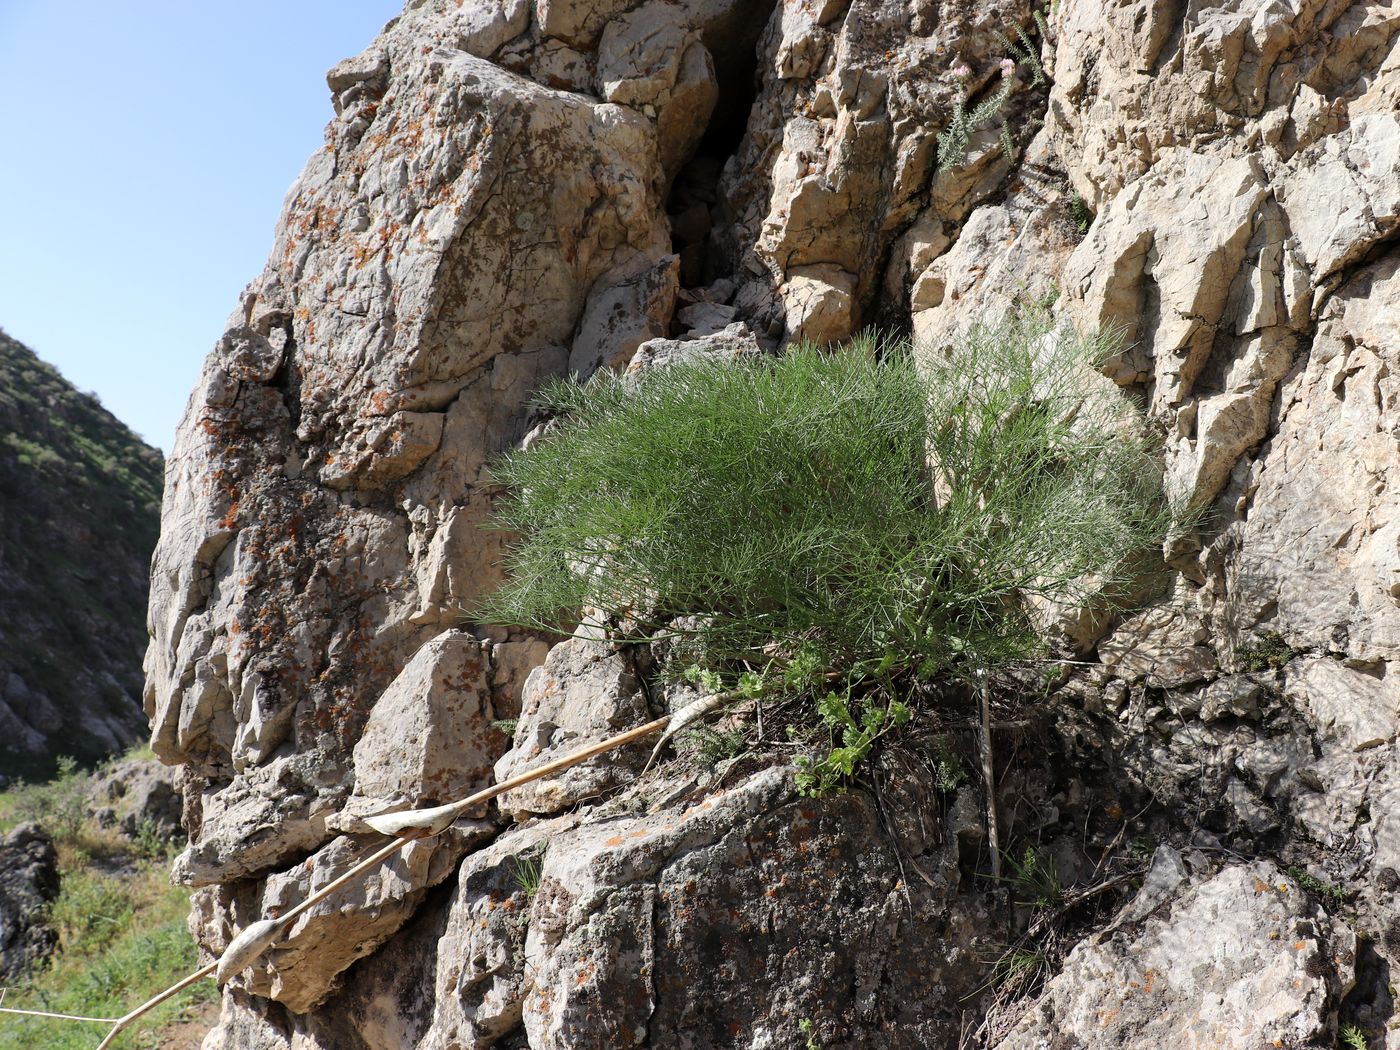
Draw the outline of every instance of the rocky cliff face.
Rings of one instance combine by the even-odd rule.
[[[296,921],[287,942],[228,986],[209,1050],[233,1048],[890,1046],[1328,1046],[1343,1022],[1392,1047],[1389,966],[1400,951],[1397,718],[1400,714],[1400,538],[1396,483],[1400,190],[1400,12],[1370,3],[1067,3],[1037,24],[1028,5],[880,0],[414,0],[366,51],[329,72],[336,118],[287,202],[267,269],[245,292],[204,372],[176,441],[153,576],[146,702],[158,754],[184,766],[188,846],[176,872],[199,891],[192,925],[212,952],[250,921],[298,902],[377,841],[359,818],[389,804],[446,801],[548,754],[644,720],[665,703],[636,659],[595,643],[463,630],[460,611],[498,579],[484,463],[530,430],[529,394],[546,376],[662,359],[682,340],[730,351],[802,337],[834,342],[871,323],[910,329],[935,353],[969,320],[1037,299],[1081,326],[1122,325],[1132,346],[1104,368],[1165,434],[1169,481],[1209,515],[1171,541],[1172,590],[1126,622],[1069,625],[1086,661],[1037,715],[1003,731],[999,796],[1007,837],[1039,844],[1046,905],[1032,917],[986,870],[979,797],[931,760],[880,769],[881,791],[802,801],[782,765],[669,766],[630,788],[629,757],[517,794]],[[1023,64],[1001,113],[941,172],[935,146],[960,97],[991,95],[1013,26],[1035,35],[1046,77]],[[1048,981],[1020,983],[1027,955]],[[1130,859],[1160,845],[1144,875]]]
[[[60,754],[91,762],[129,746],[141,737],[141,657],[149,562],[156,539],[163,464],[161,454],[134,435],[91,396],[79,392],[27,348],[0,332],[0,776],[46,776]]]

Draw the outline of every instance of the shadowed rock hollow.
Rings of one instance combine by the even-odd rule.
[[[1040,30],[1027,3],[856,1],[419,0],[328,77],[335,112],[326,141],[289,195],[266,270],[246,290],[205,368],[171,457],[152,583],[146,702],[158,755],[183,767],[188,844],[176,874],[199,889],[191,924],[205,950],[332,878],[377,839],[360,818],[384,806],[448,801],[536,760],[652,718],[665,704],[644,662],[595,643],[464,628],[460,612],[499,579],[484,464],[528,433],[530,393],[549,376],[665,359],[684,341],[728,353],[803,337],[840,342],[868,323],[910,330],[935,353],[967,322],[1037,299],[1081,326],[1122,325],[1132,345],[1103,371],[1139,401],[1165,438],[1168,481],[1208,513],[1204,527],[1173,539],[1171,591],[1125,621],[1069,625],[1087,665],[999,742],[1004,841],[1038,844],[1063,891],[1056,922],[1077,943],[1038,993],[1007,1003],[996,959],[1036,921],[989,879],[978,790],[939,783],[932,761],[879,770],[884,790],[804,801],[784,766],[744,763],[716,775],[673,764],[628,790],[643,756],[624,755],[505,799],[296,921],[288,940],[230,984],[207,1048],[754,1047],[822,1047],[1329,1046],[1342,1022],[1388,1047],[1400,840],[1395,730],[1400,699],[1400,526],[1396,474],[1400,194],[1400,13],[1378,3],[1063,3]],[[975,131],[963,159],[939,174],[935,146],[959,94],[995,91],[1005,32],[1035,33],[1047,83],[1023,66],[999,122]],[[1110,862],[1159,848],[1139,883],[1104,884]],[[1350,927],[1316,888],[1345,887]]]

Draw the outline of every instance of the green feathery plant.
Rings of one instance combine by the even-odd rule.
[[[997,117],[1009,99],[1015,83],[1014,71],[1022,65],[1030,70],[1032,86],[1045,84],[1045,72],[1039,57],[1039,48],[1020,25],[1014,25],[1015,41],[998,30],[996,36],[1006,55],[1000,64],[1001,84],[997,91],[969,110],[962,94],[955,98],[948,126],[936,136],[938,171],[945,174],[964,159],[972,135],[976,130]],[[999,136],[1002,147],[1009,163],[1015,164],[1016,152],[1010,128],[1004,125]],[[1036,11],[1033,17],[1043,39],[1049,39],[1048,27],[1042,12]],[[959,68],[965,76],[970,71],[964,66]]]
[[[484,622],[568,631],[586,608],[599,610],[629,638],[676,638],[681,659],[703,670],[708,689],[754,698],[777,693],[810,696],[813,720],[831,733],[828,753],[805,768],[803,786],[816,792],[842,783],[882,736],[908,719],[918,683],[972,676],[1033,654],[1041,647],[1029,603],[1077,606],[1098,599],[1129,578],[1126,557],[1160,541],[1171,516],[1160,491],[1161,470],[1130,406],[1086,381],[1088,366],[1118,347],[1105,336],[1078,337],[1035,310],[968,330],[952,357],[918,364],[910,346],[864,339],[836,354],[809,348],[726,363],[691,361],[628,378],[599,373],[588,384],[560,380],[542,392],[539,403],[558,418],[551,436],[496,463],[496,478],[505,489],[497,523],[521,537],[507,555],[508,581],[475,614]]]

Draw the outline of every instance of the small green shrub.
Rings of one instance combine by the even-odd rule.
[[[85,821],[85,794],[91,782],[91,777],[79,769],[76,760],[69,756],[59,756],[56,762],[57,770],[53,779],[46,783],[29,784],[19,781],[5,793],[6,802],[1,823],[8,825],[31,821],[38,823],[60,843],[69,843],[78,838]]]
[[[148,818],[140,821],[131,845],[138,856],[149,861],[164,861],[168,856],[172,845],[163,838],[156,823]]]
[[[1234,654],[1235,662],[1244,672],[1261,672],[1280,669],[1287,665],[1296,654],[1281,634],[1275,631],[1266,631],[1256,641],[1237,648]]]
[[[1161,496],[1159,467],[1129,405],[1085,382],[1087,366],[1115,347],[1112,340],[1056,330],[1043,312],[1033,311],[968,331],[952,358],[916,365],[911,347],[865,340],[836,354],[808,348],[728,363],[695,360],[629,378],[600,373],[588,383],[561,381],[544,390],[539,402],[558,417],[552,436],[498,462],[499,524],[521,537],[507,555],[508,582],[476,612],[481,621],[569,631],[585,607],[600,609],[634,639],[675,638],[704,688],[758,698],[778,694],[810,698],[808,728],[825,728],[831,747],[803,768],[805,788],[825,791],[846,777],[882,737],[910,717],[910,691],[922,681],[965,679],[1040,650],[1031,602],[1083,605],[1130,577],[1124,559],[1161,539],[1171,515]]]
[[[807,795],[821,795],[837,788],[855,773],[856,766],[868,757],[876,742],[887,733],[910,720],[911,712],[908,705],[892,696],[879,694],[855,699],[849,686],[845,695],[829,691],[818,701],[817,707],[822,723],[829,732],[829,742],[824,754],[814,758],[801,755],[797,760],[796,784],[800,792]]]
[[[1352,1024],[1343,1024],[1340,1029],[1338,1035],[1338,1047],[1347,1050],[1368,1050],[1369,1044],[1364,1032],[1359,1026]]]
[[[1077,232],[1081,238],[1086,235],[1093,221],[1093,215],[1087,204],[1081,195],[1071,187],[1068,205],[1071,220]]]
[[[1313,875],[1304,868],[1294,865],[1285,869],[1287,874],[1306,892],[1321,902],[1337,907],[1347,904],[1349,893],[1343,888]]]
[[[682,746],[703,766],[712,767],[736,757],[742,753],[746,745],[747,735],[742,728],[720,730],[704,725],[698,725],[684,731],[680,736]]]
[[[934,783],[940,792],[951,795],[967,781],[967,771],[962,759],[955,750],[947,736],[942,736],[937,742],[934,761]]]
[[[1009,948],[994,961],[992,980],[999,990],[1012,994],[1018,994],[1028,987],[1032,987],[1051,970],[1051,962],[1044,948],[1033,946],[1015,946]]]
[[[1001,84],[997,91],[969,110],[966,98],[960,95],[954,100],[948,126],[936,136],[939,173],[945,173],[955,167],[964,159],[972,133],[1000,115],[1014,88],[1014,74],[1017,67],[1024,66],[1030,70],[1033,85],[1038,86],[1045,83],[1045,75],[1037,46],[1020,26],[1016,24],[1014,40],[999,31],[996,35],[1007,56],[1001,63]],[[1009,164],[1015,164],[1015,146],[1009,126],[1003,125],[999,138]],[[1043,39],[1048,37],[1048,28],[1042,13],[1037,10],[1034,19]],[[966,67],[959,67],[966,76]]]

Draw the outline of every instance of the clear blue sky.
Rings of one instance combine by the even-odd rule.
[[[150,442],[169,452],[176,424],[200,369],[244,285],[263,268],[282,198],[316,147],[332,112],[323,72],[339,60],[360,51],[402,7],[402,0],[0,0],[0,64],[8,90],[0,121],[0,326],[61,370],[78,388],[98,394],[106,407]]]

